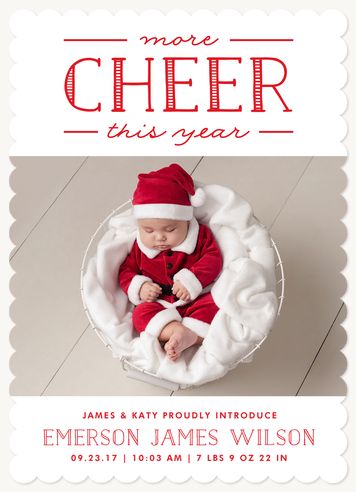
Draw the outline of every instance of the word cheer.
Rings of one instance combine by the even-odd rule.
[[[285,81],[287,76],[287,68],[284,62],[278,58],[266,57],[250,57],[250,61],[252,65],[252,96],[253,103],[252,112],[265,112],[263,97],[264,89],[272,89],[276,96],[276,100],[285,113],[291,111],[278,89]],[[198,64],[198,57],[164,57],[165,89],[165,112],[197,112],[199,108],[197,104],[185,107],[182,98],[178,103],[176,91],[177,86],[185,85],[190,87],[194,84],[191,78],[184,80],[177,80],[176,75],[177,67],[185,69],[188,74],[192,64]],[[238,84],[235,77],[228,80],[221,80],[220,75],[222,64],[230,63],[234,71],[237,65],[242,63],[242,57],[206,57],[208,67],[209,101],[208,112],[242,112],[242,106],[232,102],[230,107],[222,107],[221,100],[221,86],[230,85],[234,87]],[[147,103],[146,112],[154,112],[152,98],[152,74],[154,58],[145,58],[147,65],[147,73],[144,80],[138,81],[127,81],[124,77],[124,71],[126,58],[112,58],[113,66],[113,105],[112,112],[125,112],[128,104],[124,97],[124,87],[129,86],[143,86],[147,91]],[[81,58],[71,65],[67,72],[65,79],[65,93],[70,105],[79,111],[100,112],[102,108],[101,101],[94,107],[82,107],[76,104],[76,71],[79,65],[86,63],[94,63],[100,68],[102,63],[101,58]],[[273,83],[264,83],[264,66],[266,62],[277,64],[283,71],[282,77]],[[197,81],[197,87],[201,88],[201,81]]]

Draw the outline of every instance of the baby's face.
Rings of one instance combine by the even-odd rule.
[[[189,221],[180,221],[168,219],[137,219],[140,237],[143,245],[151,249],[156,249],[162,251],[176,247],[183,242],[187,235],[189,225]]]

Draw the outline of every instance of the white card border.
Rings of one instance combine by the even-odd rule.
[[[352,301],[355,297],[355,266],[350,252],[355,249],[355,235],[351,227],[352,219],[355,219],[355,200],[351,192],[355,185],[355,170],[351,168],[354,164],[355,140],[350,130],[345,142],[351,156],[348,160],[344,169],[348,176],[349,182],[348,188],[343,192],[349,208],[344,220],[349,232],[347,241],[344,246],[349,256],[347,268],[342,273],[348,277],[349,287],[344,299],[348,306],[348,315],[344,323],[345,329],[349,328],[349,340],[343,351],[348,360],[348,368],[344,378],[349,388],[349,393],[345,401],[350,417],[355,411],[355,404],[354,395],[355,383],[351,384],[350,374],[354,374],[354,364],[350,357],[355,344],[352,338],[352,326],[355,326],[355,315],[353,311]],[[8,118],[3,118],[1,122],[3,133],[8,137],[2,139],[1,148],[3,157],[1,171],[1,234],[2,254],[0,287],[3,301],[1,305],[1,316],[2,326],[11,326],[7,310],[11,300],[7,287],[7,283],[10,276],[10,268],[7,263],[7,255],[11,249],[11,244],[8,238],[8,229],[12,220],[8,210],[8,202],[12,194],[7,184],[8,176],[12,165],[7,161],[8,152],[11,142],[8,132]],[[355,40],[354,30],[351,22],[356,20],[353,7],[345,0],[323,2],[314,0],[304,1],[275,1],[271,0],[267,3],[262,1],[255,1],[252,6],[270,10],[276,8],[289,8],[291,12],[304,8],[313,8],[319,11],[329,8],[338,8],[346,14],[350,23],[348,32],[345,38],[350,46]],[[87,10],[97,7],[97,2],[93,1],[54,1],[36,0],[29,5],[28,2],[18,1],[12,2],[11,6],[1,7],[4,12],[2,19],[4,23],[3,32],[7,32],[8,13],[21,8],[31,8],[38,11],[44,8],[58,8],[62,10],[75,7]],[[4,337],[1,346],[5,348],[2,353],[2,374],[7,374],[8,378],[1,378],[2,390],[2,422],[5,428],[4,436],[9,435],[10,429],[7,415],[11,402],[8,396],[8,382],[11,378],[6,355],[10,355],[12,350],[8,342],[8,332],[4,329],[2,333]],[[219,3],[207,0],[203,2],[196,0],[193,8],[199,8],[203,6],[215,10],[222,8],[235,8],[245,10],[251,7],[251,2],[222,0]],[[356,484],[354,471],[350,470],[348,476],[345,481],[337,485],[337,490],[349,490]],[[116,2],[108,0],[103,0],[99,3],[101,8],[115,9],[127,6],[127,2]],[[166,10],[178,6],[176,1],[166,2],[156,0],[149,3],[154,7]],[[20,490],[20,485],[12,481],[8,475],[2,479],[4,490]],[[7,108],[7,98],[10,87],[9,82],[3,76],[1,93],[4,98],[4,103],[3,107]],[[129,4],[138,11],[147,7],[147,2],[136,0]],[[355,72],[355,59],[349,57],[344,64],[349,70]],[[5,438],[1,451],[5,454],[3,459],[7,462],[10,455]],[[352,464],[353,445],[351,441],[345,458]],[[325,490],[325,484],[316,482],[310,486],[315,490]],[[193,2],[181,0],[178,5],[182,8],[191,8]],[[276,490],[279,485],[269,481],[264,483],[268,490]],[[181,486],[187,490],[199,490],[198,484],[186,484]],[[349,107],[345,115],[348,121],[349,127],[352,127],[352,115]],[[294,490],[299,489],[303,484],[293,483],[286,485]],[[350,420],[346,428],[349,437],[354,424]],[[165,490],[177,489],[172,484],[164,484]],[[141,490],[145,484],[137,482],[134,489]],[[67,488],[66,484],[55,484],[57,490]],[[89,482],[84,485],[86,490],[95,490]],[[247,481],[244,485],[244,490],[252,490]],[[350,99],[350,90],[348,85],[344,90]],[[215,490],[221,490],[221,484],[216,483]],[[38,490],[36,484],[31,484],[32,490]],[[257,486],[252,483],[252,489]],[[5,114],[10,114],[8,109]]]

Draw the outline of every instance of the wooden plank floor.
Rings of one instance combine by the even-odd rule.
[[[83,254],[91,236],[100,222],[114,209],[129,198],[139,172],[155,169],[173,161],[171,157],[129,158],[13,158],[16,169],[12,177],[12,186],[17,195],[12,204],[12,212],[17,220],[12,230],[12,239],[16,244],[11,262],[17,273],[11,287],[18,300],[12,308],[12,316],[17,325],[10,336],[16,352],[11,361],[11,369],[16,376],[10,388],[13,395],[169,395],[170,391],[126,378],[120,364],[102,344],[89,326],[82,307],[79,289],[79,274]],[[199,387],[173,393],[176,395],[343,395],[347,390],[340,376],[346,367],[340,348],[345,344],[345,332],[340,326],[345,310],[340,299],[346,287],[340,273],[346,260],[339,245],[345,240],[345,231],[340,219],[345,212],[345,205],[340,195],[345,183],[341,158],[283,157],[256,158],[250,157],[185,157],[178,160],[198,181],[228,185],[238,191],[251,203],[258,218],[269,227],[282,255],[286,272],[286,300],[273,331],[250,364],[242,364],[222,379]]]

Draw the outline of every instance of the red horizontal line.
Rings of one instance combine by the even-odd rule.
[[[261,39],[255,38],[257,39],[244,38],[246,39],[230,39],[230,41],[241,42],[256,42],[260,41],[267,42],[290,42],[295,40],[291,38],[283,39],[271,39],[263,38],[265,39],[259,38]]]
[[[64,130],[64,133],[98,133],[98,131],[96,130]]]
[[[128,40],[126,39],[64,39],[65,42],[105,42],[125,42]]]
[[[294,131],[290,130],[260,130],[259,133],[294,133]]]

